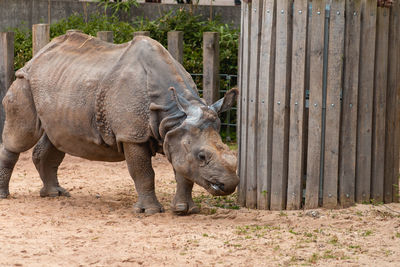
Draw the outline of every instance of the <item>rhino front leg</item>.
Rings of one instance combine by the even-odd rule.
[[[139,144],[129,143],[124,143],[124,153],[125,157],[128,167],[129,172],[134,181],[137,193],[138,193],[138,200],[134,207],[134,211],[137,213],[143,213],[152,214],[157,213],[165,211],[162,206],[159,202],[157,198],[155,193],[154,178],[155,174],[151,164],[151,152],[148,143]]]
[[[180,215],[184,215],[197,213],[200,211],[199,207],[194,204],[192,197],[193,182],[186,179],[180,175],[179,175],[175,173],[175,178],[177,183],[177,187],[176,194],[172,202],[172,209],[176,214]]]
[[[66,153],[62,152],[55,148],[48,138],[46,134],[44,134],[35,147],[32,154],[32,159],[43,183],[43,187],[40,191],[40,196],[43,197],[70,196],[67,190],[66,190],[60,186],[58,181],[57,174],[58,168],[64,158],[65,154]]]

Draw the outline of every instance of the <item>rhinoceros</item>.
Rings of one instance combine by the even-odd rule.
[[[2,138],[3,143],[0,149],[0,198],[6,198],[9,194],[9,183],[11,174],[21,152],[27,151],[34,146],[32,158],[43,184],[40,197],[69,196],[68,192],[58,184],[57,171],[66,153],[90,160],[115,162],[125,160],[138,194],[138,200],[134,206],[134,212],[151,214],[164,211],[155,194],[154,181],[154,171],[151,164],[151,157],[162,152],[172,164],[177,184],[176,194],[171,205],[171,210],[182,215],[200,211],[191,198],[194,181],[213,195],[225,195],[233,193],[239,181],[236,171],[236,156],[222,141],[219,134],[220,124],[218,114],[231,108],[237,97],[238,89],[232,89],[226,93],[225,97],[210,105],[199,97],[196,86],[191,77],[163,46],[151,38],[140,36],[127,43],[114,45],[78,32],[72,32],[54,39],[21,69],[16,72],[16,79],[10,87],[3,100],[6,117]]]

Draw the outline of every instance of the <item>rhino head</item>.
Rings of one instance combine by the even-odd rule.
[[[221,123],[218,114],[230,109],[236,100],[238,92],[237,89],[232,89],[226,93],[225,97],[216,102],[212,106],[200,105],[193,105],[187,100],[178,94],[173,87],[169,89],[173,91],[174,98],[180,111],[186,113],[186,118],[180,126],[168,132],[165,139],[164,146],[164,151],[172,165],[177,175],[178,175],[205,188],[211,194],[217,196],[227,195],[234,192],[239,182],[239,178],[236,172],[237,159],[233,152],[222,142],[219,132]]]

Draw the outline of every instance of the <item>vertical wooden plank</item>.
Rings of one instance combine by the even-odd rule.
[[[389,46],[390,56],[388,64],[388,80],[386,108],[386,125],[385,160],[385,169],[384,192],[384,203],[390,203],[393,199],[392,182],[395,171],[394,153],[395,149],[395,140],[396,138],[395,133],[397,102],[397,72],[398,50],[396,46],[397,44],[396,19],[397,15],[395,12],[395,7],[393,7],[390,12],[389,41]]]
[[[259,87],[258,114],[258,128],[257,143],[258,147],[257,166],[257,205],[258,209],[269,209],[271,186],[271,171],[272,149],[273,110],[274,98],[274,85],[275,49],[276,17],[276,0],[266,0],[263,7],[262,32],[260,54]]]
[[[345,0],[332,0],[330,14],[330,29],[328,57],[326,106],[326,120],[325,143],[324,151],[325,151],[324,171],[323,190],[323,206],[326,208],[332,208],[336,206],[338,202],[338,187],[339,165],[339,143],[341,104],[341,96],[343,68],[344,48],[345,9]]]
[[[339,173],[339,200],[342,207],[347,207],[353,205],[355,201],[355,187],[356,165],[356,151],[357,129],[357,116],[358,94],[359,73],[360,47],[361,0],[350,0],[346,2],[345,54],[344,79],[342,107],[341,126],[340,160]]]
[[[246,206],[250,208],[257,208],[257,153],[258,149],[257,144],[257,136],[258,122],[257,118],[258,100],[258,90],[259,58],[261,34],[262,8],[262,0],[253,0],[252,3],[251,13],[251,18],[250,51],[250,64],[249,81],[248,121],[247,152],[247,183],[246,202]]]
[[[148,37],[150,36],[150,32],[148,31],[137,31],[133,33],[133,38],[137,36],[148,36]]]
[[[249,72],[250,49],[249,48],[250,44],[251,18],[251,3],[242,2],[242,9],[243,25],[242,30],[243,34],[242,55],[242,61],[241,65],[242,67],[241,86],[240,90],[241,100],[241,134],[240,138],[241,150],[240,164],[241,168],[240,173],[240,190],[239,195],[241,196],[239,200],[242,205],[246,205],[247,179],[247,155],[246,157],[248,151],[247,146],[247,132],[248,122],[247,118],[248,110],[248,94]]]
[[[208,105],[212,104],[219,99],[219,32],[204,32],[203,35],[203,97]]]
[[[308,130],[308,143],[307,162],[306,185],[305,208],[310,209],[318,207],[319,197],[321,150],[322,120],[323,85],[323,65],[324,43],[325,8],[325,0],[314,0],[312,8],[311,31],[310,64],[310,84]]]
[[[238,148],[238,163],[237,172],[240,179],[239,184],[237,188],[238,199],[238,203],[244,207],[245,201],[245,197],[242,189],[245,181],[241,174],[242,174],[242,167],[241,163],[242,159],[242,145],[241,141],[242,123],[242,106],[241,101],[242,103],[242,81],[243,69],[242,65],[243,57],[243,23],[244,19],[243,12],[243,4],[241,7],[240,37],[239,38],[238,64],[238,87],[240,92],[237,103],[237,125],[236,129]]]
[[[299,209],[301,205],[302,195],[302,181],[304,170],[304,127],[305,105],[305,86],[307,39],[308,9],[308,0],[300,0],[294,2],[293,17],[293,38],[292,61],[291,86],[290,114],[289,145],[288,181],[287,202],[287,209]]]
[[[181,31],[172,31],[168,32],[168,50],[173,57],[181,64],[183,63],[183,32]]]
[[[105,41],[106,42],[113,43],[113,31],[98,31],[97,33],[97,37],[101,40]]]
[[[393,159],[394,161],[394,173],[392,177],[393,178],[392,183],[392,194],[393,202],[400,202],[399,179],[399,171],[400,137],[400,57],[400,2],[396,1],[394,6],[393,11],[395,23],[396,39],[395,50],[397,47],[397,86],[396,84],[397,89],[396,93],[397,93],[395,97],[397,101],[395,115],[396,113],[395,122],[395,130],[394,155]],[[392,55],[389,57],[393,59]]]
[[[291,16],[293,0],[279,0],[277,3],[277,19],[276,42],[275,80],[273,128],[272,162],[271,199],[270,208],[273,210],[280,210],[285,208],[286,204],[288,165],[288,147],[289,109],[291,62],[292,16]]]
[[[373,115],[372,142],[372,151],[371,192],[371,196],[375,201],[382,202],[384,199],[384,179],[385,157],[385,140],[386,98],[388,71],[388,55],[389,21],[389,9],[380,7],[377,10],[376,47],[374,93]]]
[[[32,51],[34,57],[39,51],[39,50],[43,48],[44,46],[50,42],[50,25],[48,24],[34,24],[32,27]]]
[[[0,102],[1,102],[12,82],[14,78],[14,32],[0,32]],[[3,130],[5,119],[5,115],[3,105],[0,105],[0,143],[2,139],[1,135]]]
[[[357,141],[356,190],[356,201],[360,203],[360,202],[370,201],[371,168],[372,138],[372,123],[373,101],[374,74],[375,52],[376,24],[376,14],[377,4],[375,0],[363,0],[361,18],[361,32],[360,75],[359,79],[358,118]]]

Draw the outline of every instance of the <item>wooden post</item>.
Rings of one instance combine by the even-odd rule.
[[[273,109],[274,101],[274,86],[275,50],[276,18],[276,0],[267,0],[263,7],[263,11],[260,55],[259,78],[258,114],[257,155],[257,207],[260,209],[268,209],[270,201],[271,183],[272,146]]]
[[[341,112],[341,100],[342,80],[343,68],[344,46],[345,11],[345,0],[336,0],[331,2],[330,25],[330,30],[327,72],[326,109],[325,145],[324,150],[325,155],[324,160],[323,200],[323,206],[326,208],[333,208],[337,206],[338,202],[338,197],[339,153],[340,116]]]
[[[355,200],[355,187],[356,165],[357,114],[358,100],[359,69],[360,45],[361,4],[361,0],[346,1],[346,27],[344,74],[343,99],[342,109],[341,130],[340,156],[339,175],[339,200],[342,207],[348,207],[354,204]]]
[[[373,113],[372,152],[372,163],[371,186],[371,198],[379,202],[384,201],[385,159],[385,153],[386,113],[386,96],[388,79],[388,53],[389,31],[389,20],[390,14],[388,8],[379,7],[377,11],[377,24],[375,68],[375,79],[374,86],[375,90],[374,95]]]
[[[377,4],[375,0],[364,0],[362,5],[361,22],[361,35],[359,83],[358,112],[357,144],[356,195],[356,202],[370,202],[371,172],[372,140],[372,126],[373,104],[374,74],[375,52],[376,28],[376,16]]]
[[[248,117],[249,125],[248,123],[247,152],[247,167],[248,165],[247,179],[246,206],[250,208],[257,208],[257,197],[258,193],[257,186],[257,142],[257,131],[258,127],[257,123],[258,113],[258,93],[259,63],[259,59],[261,36],[262,6],[262,0],[252,0],[251,17],[251,23],[252,27],[250,35],[250,68],[251,70],[249,74],[249,94]]]
[[[247,151],[247,129],[248,123],[247,119],[248,103],[248,96],[249,74],[249,68],[250,48],[249,50],[250,40],[251,14],[250,10],[251,8],[251,4],[243,2],[242,7],[241,15],[242,19],[241,38],[242,38],[241,47],[242,56],[241,63],[240,91],[240,126],[240,136],[239,140],[240,144],[240,155],[239,159],[240,163],[240,170],[239,174],[240,178],[239,189],[239,202],[242,206],[246,205],[247,179],[247,159],[246,155]]]
[[[14,78],[14,32],[0,32],[0,102],[1,102],[12,82]],[[4,127],[5,115],[3,105],[0,105],[0,141],[2,141],[1,135]]]
[[[300,209],[302,198],[302,185],[304,170],[304,158],[305,154],[303,150],[305,138],[304,124],[305,110],[305,96],[306,64],[308,11],[309,0],[294,1],[293,18],[293,45],[292,56],[291,89],[290,116],[289,149],[289,157],[287,205],[287,209]]]
[[[391,10],[391,14],[393,17],[392,21],[394,22],[391,27],[391,32],[395,33],[393,37],[394,45],[389,48],[390,49],[396,50],[397,55],[395,54],[392,56],[390,53],[390,60],[391,58],[389,70],[391,74],[389,81],[395,84],[394,91],[395,104],[393,112],[395,113],[394,118],[394,128],[393,135],[394,140],[393,144],[394,148],[393,153],[393,166],[392,183],[389,179],[385,181],[385,189],[390,190],[386,184],[391,184],[392,186],[392,202],[400,202],[399,179],[399,164],[400,142],[400,58],[399,60],[400,52],[400,2],[396,1],[393,8]],[[385,202],[386,198],[387,192],[385,192]],[[390,198],[387,200],[390,201]],[[397,61],[393,59],[397,59]]]
[[[101,40],[105,41],[106,42],[113,43],[113,31],[101,31],[97,32],[97,37]]]
[[[310,86],[308,132],[308,144],[306,182],[306,188],[305,207],[309,209],[317,208],[319,203],[319,197],[320,175],[321,170],[322,122],[323,87],[323,65],[324,43],[325,4],[325,0],[320,0],[316,1],[313,1],[311,26],[310,55]]]
[[[148,37],[150,36],[150,32],[148,31],[137,31],[133,33],[133,37],[140,36],[148,36]]]
[[[34,24],[32,27],[32,40],[33,49],[32,51],[34,57],[39,51],[41,49],[47,44],[50,42],[50,25],[48,24]]]
[[[219,33],[215,32],[204,32],[203,35],[203,97],[209,105],[210,105],[219,99]]]
[[[183,62],[183,32],[181,31],[171,31],[169,32],[168,33],[168,50],[173,57],[180,63],[182,64]]]
[[[276,41],[275,81],[274,104],[273,129],[272,160],[271,200],[270,205],[270,210],[280,210],[286,208],[287,186],[288,165],[289,113],[290,96],[291,52],[292,30],[292,16],[291,16],[293,0],[279,0],[277,3],[277,18]]]

